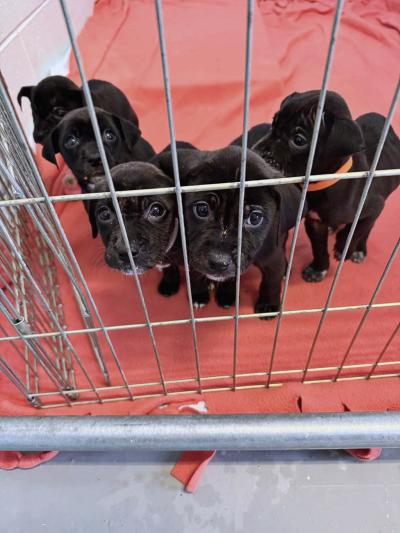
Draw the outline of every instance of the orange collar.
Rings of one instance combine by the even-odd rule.
[[[312,192],[326,189],[330,187],[340,180],[338,179],[332,179],[328,180],[320,181],[310,183],[307,190],[308,192]],[[353,164],[352,156],[334,173],[344,173],[348,172],[351,168]]]

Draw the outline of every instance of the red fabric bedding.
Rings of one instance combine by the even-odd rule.
[[[163,0],[164,15],[177,138],[207,149],[222,147],[240,133],[242,121],[243,84],[246,22],[246,2],[232,0]],[[160,150],[169,142],[154,3],[150,0],[98,0],[94,13],[79,38],[88,77],[112,81],[126,93],[138,114],[144,137]],[[318,88],[321,83],[335,4],[334,0],[259,0],[255,10],[250,125],[263,121],[270,121],[282,98],[293,91]],[[370,111],[387,112],[399,74],[398,61],[400,49],[400,2],[396,0],[348,1],[345,5],[329,88],[340,92],[347,100],[354,116]],[[210,412],[225,412],[228,406],[252,405],[251,412],[284,412],[298,409],[296,399],[299,395],[306,398],[306,411],[343,410],[343,404],[331,400],[345,390],[347,410],[364,410],[368,398],[368,409],[400,408],[400,392],[396,378],[363,383],[356,382],[328,385],[289,385],[260,393],[261,403],[245,403],[255,392],[205,394]],[[86,215],[80,203],[72,202],[57,206],[63,224],[106,324],[111,325],[145,322],[133,280],[109,269],[103,264],[101,242],[92,240]],[[346,262],[332,305],[339,306],[367,304],[398,236],[400,190],[390,198],[371,234],[368,259],[361,266]],[[166,379],[195,378],[195,362],[190,325],[154,328]],[[233,320],[197,325],[202,376],[227,375],[232,372]],[[320,314],[287,316],[283,321],[274,370],[303,369]],[[135,329],[111,334],[130,382],[144,383],[160,379],[146,329]],[[268,366],[276,322],[247,319],[240,323],[238,369],[240,373],[265,372]],[[363,311],[329,312],[312,361],[311,367],[335,366],[341,360]],[[329,275],[321,284],[306,284],[301,278],[301,270],[310,261],[311,251],[305,234],[301,229],[286,306],[287,310],[319,308],[324,305],[336,265],[333,259]],[[351,352],[348,363],[373,363],[399,319],[398,307],[373,310]],[[167,301],[157,294],[158,272],[152,271],[140,277],[152,321],[188,318],[188,307],[184,285],[177,296]],[[107,414],[148,412],[146,399],[133,404],[129,402],[46,410],[45,414]],[[44,414],[27,406],[0,374],[0,413],[5,414]],[[241,313],[251,313],[257,294],[259,272],[252,269],[242,277]],[[68,328],[81,328],[82,324],[64,274],[60,271],[60,285]],[[38,158],[51,194],[71,191],[64,178],[70,174],[64,169],[58,177],[57,168]],[[378,303],[399,301],[400,293],[398,257],[377,299]],[[71,339],[98,385],[104,385],[85,336],[74,335]],[[100,335],[114,386],[122,382],[104,341]],[[399,361],[400,339],[397,335],[384,357],[385,361]],[[229,314],[213,303],[195,312],[198,317]],[[274,376],[273,381],[297,382],[301,373]],[[208,381],[206,386],[230,385],[230,380]],[[331,377],[331,370],[311,374],[316,379]],[[238,378],[238,386],[253,383],[255,378]],[[397,373],[399,365],[391,365],[379,372]],[[393,124],[399,135],[400,121],[398,111]],[[87,387],[86,379],[77,371],[80,386]],[[71,78],[78,80],[76,68],[71,64]],[[195,390],[194,382],[178,387]],[[288,407],[282,404],[282,395],[290,399]],[[92,394],[82,394],[81,399],[94,399]],[[366,375],[368,368],[355,372]],[[157,385],[148,391],[161,391]]]

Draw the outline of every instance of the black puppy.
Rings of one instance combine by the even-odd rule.
[[[343,98],[337,93],[328,91],[326,98],[319,137],[312,170],[313,174],[321,174],[369,170],[384,122],[384,117],[375,113],[368,113],[353,121],[347,105]],[[307,281],[321,281],[326,276],[329,266],[329,256],[327,247],[328,227],[345,226],[337,232],[334,252],[336,259],[340,259],[365,183],[365,179],[333,180],[311,183],[308,190],[307,199],[309,210],[305,222],[305,228],[311,242],[313,253],[313,261],[303,271],[303,278]],[[309,91],[304,93],[294,93],[284,99],[274,118],[271,131],[252,148],[266,160],[286,176],[300,176],[305,174],[320,91]],[[346,258],[358,263],[363,261],[367,253],[367,240],[374,224],[384,207],[385,199],[396,189],[400,182],[400,177],[384,177],[373,180]],[[377,169],[399,168],[400,164],[400,141],[391,127]]]
[[[25,86],[20,89],[17,97],[20,107],[22,97],[26,97],[30,100],[34,124],[33,136],[36,143],[43,144],[47,136],[51,131],[69,111],[86,106],[83,91],[74,82],[63,76],[51,76],[44,79],[36,86]],[[138,117],[123,92],[110,82],[99,80],[90,80],[88,82],[94,105],[120,117],[132,122],[139,127]]]
[[[177,252],[176,246],[178,231],[175,196],[170,194],[154,195],[125,197],[118,200],[126,227],[132,254],[139,275],[155,266],[164,270],[164,277],[159,289],[163,294],[163,283],[168,284],[169,295],[179,291],[179,269],[170,267],[171,262],[177,264],[176,256]],[[105,248],[105,260],[107,265],[128,275],[133,274],[130,263],[129,258],[111,199],[89,200],[88,205],[89,218],[92,228],[92,235],[94,239],[100,233]],[[172,180],[152,164],[140,162],[131,162],[118,165],[110,171],[116,191],[135,190],[154,188],[169,187],[173,185]],[[104,176],[96,176],[94,184],[94,192],[105,192],[109,190]]]
[[[55,154],[61,153],[66,163],[77,179],[83,191],[86,192],[90,190],[90,183],[93,177],[103,173],[103,168],[87,108],[81,108],[69,112],[52,131],[45,141],[42,154],[45,159],[56,164]],[[96,112],[109,165],[111,168],[120,163],[131,161],[147,161],[154,155],[154,151],[150,144],[141,137],[141,132],[135,124],[96,107]]]
[[[184,205],[193,298],[194,303],[201,306],[209,302],[209,282],[217,282],[216,293],[217,303],[224,308],[235,304],[235,282],[237,259],[237,246],[239,195],[238,189],[207,192],[184,193]],[[280,304],[281,281],[285,272],[286,262],[284,249],[288,231],[295,223],[300,197],[300,191],[295,185],[247,188],[245,195],[242,250],[241,255],[241,273],[245,272],[253,263],[261,270],[262,276],[258,299],[255,308],[256,312],[277,312]],[[220,150],[205,152],[194,150],[179,150],[179,169],[183,185],[197,185],[237,181],[240,175],[241,148],[235,146],[231,146]],[[281,177],[270,167],[257,155],[248,150],[247,154],[246,181]],[[167,174],[171,173],[170,157],[166,154],[160,158],[159,164]]]

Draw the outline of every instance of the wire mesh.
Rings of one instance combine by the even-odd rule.
[[[400,91],[398,84],[370,171],[320,175],[311,175],[344,0],[337,2],[305,176],[252,181],[246,181],[246,153],[250,99],[253,0],[247,0],[246,48],[244,79],[242,151],[239,181],[203,185],[181,185],[180,181],[166,43],[161,0],[155,0],[155,7],[174,174],[174,187],[122,191],[115,190],[73,26],[65,0],[59,0],[80,77],[108,186],[109,192],[50,196],[41,177],[2,80],[0,95],[0,235],[0,309],[5,319],[0,325],[0,372],[33,406],[45,408],[68,405],[78,405],[153,397],[170,393],[183,394],[207,391],[240,390],[279,386],[292,379],[306,384],[400,376],[400,360],[385,361],[385,355],[400,329],[400,322],[389,335],[381,351],[373,362],[348,364],[349,356],[372,310],[391,309],[397,313],[400,301],[377,303],[376,299],[393,264],[400,246],[398,240],[367,303],[332,307],[331,303],[351,240],[372,180],[400,174],[400,169],[376,170]],[[337,179],[367,179],[356,215],[324,306],[316,308],[286,309],[286,300],[299,230],[308,187],[311,182],[329,180],[333,176]],[[244,200],[246,188],[293,184],[302,183],[302,195],[290,250],[280,309],[277,313],[240,313],[240,265]],[[144,317],[142,322],[112,325],[105,323],[55,209],[58,203],[110,198],[116,213],[134,277],[135,286]],[[202,317],[195,316],[192,297],[183,205],[183,194],[190,192],[227,190],[239,189],[238,257],[234,314]],[[152,321],[142,286],[131,251],[127,232],[119,203],[120,198],[152,194],[176,194],[188,303],[188,318]],[[283,317],[315,314],[320,317],[304,367],[277,369],[278,343]],[[249,319],[277,317],[274,338],[265,371],[238,372],[239,343],[239,325]],[[314,350],[327,315],[352,311],[363,312],[346,350],[333,366],[311,366]],[[234,333],[231,372],[204,376],[200,358],[198,325],[232,321]],[[143,330],[148,336],[158,373],[158,379],[140,383],[128,375],[123,360],[111,338],[113,333]],[[168,379],[154,329],[167,336],[172,326],[188,326],[191,332],[195,365],[193,374],[179,379]],[[82,327],[69,327],[63,311],[63,298],[59,280],[61,275],[73,294]],[[85,336],[90,349],[84,353],[77,351],[74,340]],[[96,361],[99,373],[88,370],[88,362]],[[18,365],[16,361],[23,361],[23,373]]]

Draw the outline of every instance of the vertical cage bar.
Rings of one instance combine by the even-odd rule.
[[[279,335],[283,318],[283,313],[287,295],[289,283],[293,262],[295,249],[298,238],[299,231],[311,174],[321,124],[327,89],[332,67],[337,35],[339,28],[344,4],[344,0],[337,0],[326,62],[323,77],[313,132],[302,191],[300,203],[293,235],[285,278],[284,285],[278,317],[267,376],[267,388],[271,385],[273,367],[275,359]]]
[[[366,379],[370,379],[373,375],[377,367],[381,361],[390,345],[400,330],[400,322],[399,322],[390,336],[382,350],[379,356],[373,365]]]
[[[242,241],[243,231],[244,203],[245,193],[248,129],[249,105],[250,101],[251,58],[252,54],[253,28],[254,0],[247,0],[247,14],[246,45],[244,91],[243,114],[243,128],[241,154],[240,177],[239,202],[238,227],[237,241],[238,245],[235,287],[235,302],[234,325],[233,364],[233,389],[236,390],[237,374],[238,346],[240,303],[241,260]]]
[[[125,224],[116,194],[101,135],[86,75],[84,70],[83,63],[76,39],[71,18],[65,0],[59,0],[67,30],[74,57],[77,64],[82,83],[82,87],[84,94],[97,145],[105,174],[112,201],[128,256],[131,268],[134,274],[134,278],[144,315],[159,373],[164,394],[168,394],[158,349],[143,292],[133,257]],[[116,362],[118,361],[119,368],[129,395],[133,399],[132,393],[118,357],[116,355]]]
[[[199,392],[202,392],[200,356],[198,348],[197,334],[194,313],[190,274],[190,270],[188,258],[186,233],[182,197],[182,192],[180,180],[177,149],[173,114],[172,99],[169,75],[169,70],[166,46],[163,17],[161,0],[156,0],[155,2],[160,52],[161,56],[165,98],[166,102],[168,122],[171,145],[171,153],[176,194],[181,241],[187,291],[189,306],[189,313],[194,350],[197,379]]]
[[[351,340],[340,364],[336,374],[333,379],[333,381],[337,381],[341,374],[344,366],[359,334],[371,310],[373,304],[390,270],[400,248],[400,238],[393,249],[385,267],[374,290],[370,300],[367,307],[364,312],[362,317],[360,320]]]
[[[327,312],[332,300],[345,260],[352,239],[357,225],[373,179],[375,175],[375,171],[378,164],[396,107],[400,94],[400,80],[399,78],[390,107],[388,115],[385,121],[375,153],[364,188],[362,192],[355,216],[346,240],[342,255],[336,270],[328,295],[313,341],[308,355],[302,379],[303,383],[306,378],[319,336],[326,318]]]

